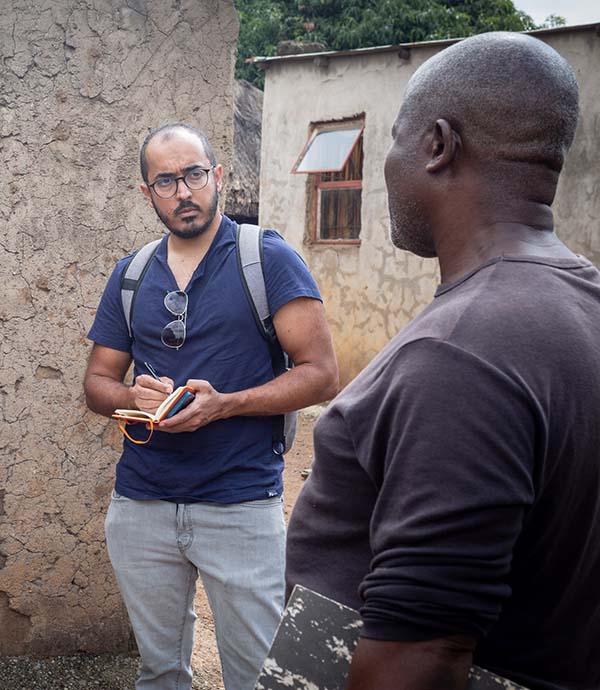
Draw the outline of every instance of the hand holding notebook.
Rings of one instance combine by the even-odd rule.
[[[163,401],[153,413],[137,409],[116,409],[112,416],[117,420],[119,427],[125,436],[131,441],[136,444],[146,444],[150,439],[154,429],[154,424],[158,424],[163,420],[173,416],[191,402],[195,397],[194,389],[188,386],[180,386],[169,395]],[[150,432],[147,438],[143,440],[132,438],[126,429],[127,424],[141,423],[148,423],[150,428]],[[155,379],[160,381],[160,379],[151,366],[145,362],[143,362]]]
[[[164,419],[171,417],[193,400],[195,396],[193,389],[188,386],[181,386],[176,389],[162,402],[154,413],[151,413],[135,409],[118,409],[113,413],[112,417],[117,419],[121,418],[130,419],[137,422],[150,420],[154,423],[158,423]]]

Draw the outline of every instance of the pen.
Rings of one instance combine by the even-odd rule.
[[[157,380],[160,380],[159,376],[158,376],[153,368],[148,362],[144,361],[144,365],[152,376]]]

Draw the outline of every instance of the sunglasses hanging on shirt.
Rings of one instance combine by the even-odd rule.
[[[164,303],[165,307],[172,315],[178,318],[170,322],[162,329],[161,336],[161,340],[164,345],[168,347],[178,349],[184,344],[186,336],[186,323],[188,300],[187,294],[181,290],[168,292],[164,299]]]

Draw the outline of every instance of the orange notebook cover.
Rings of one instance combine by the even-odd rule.
[[[121,430],[130,441],[137,444],[143,444],[148,442],[153,432],[154,424],[174,414],[191,401],[195,397],[194,390],[188,386],[181,386],[174,390],[161,404],[154,413],[149,413],[144,411],[131,409],[117,409],[112,415],[117,421]],[[132,438],[125,429],[126,423],[137,423],[139,422],[145,422],[150,424],[150,433],[147,439],[142,441]]]

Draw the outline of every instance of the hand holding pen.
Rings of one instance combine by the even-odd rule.
[[[154,380],[158,382],[163,385],[157,387],[152,385],[153,388],[163,391],[168,395],[174,390],[174,381],[170,378],[165,376],[159,377],[154,368],[149,362],[144,361],[143,363],[146,368]]]
[[[150,413],[154,413],[163,400],[174,390],[174,381],[167,376],[159,377],[155,370],[147,361],[143,363],[149,373],[137,376],[131,390],[133,397],[133,401],[137,409]]]
[[[159,381],[161,380],[159,376],[157,374],[152,366],[152,365],[145,361],[144,360],[144,365],[149,372],[153,378]]]

